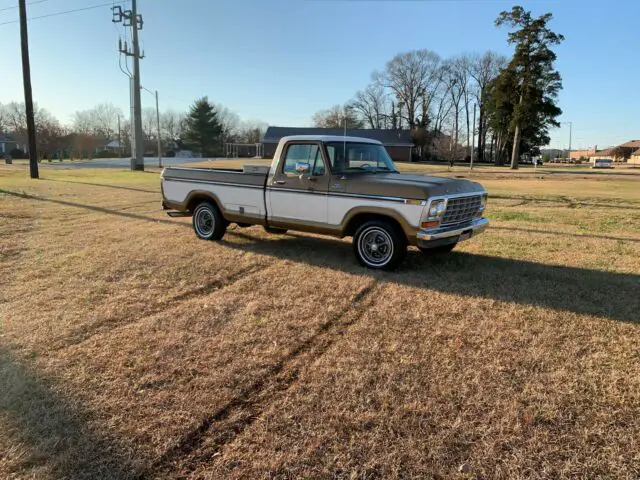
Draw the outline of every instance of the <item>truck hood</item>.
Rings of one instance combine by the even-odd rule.
[[[418,174],[388,173],[378,173],[374,174],[358,174],[350,176],[347,183],[347,193],[396,197],[415,199],[424,199],[435,196],[483,192],[484,188],[479,183],[468,180],[433,176]]]

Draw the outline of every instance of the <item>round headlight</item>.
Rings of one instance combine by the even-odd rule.
[[[445,205],[443,201],[436,206],[437,215],[440,216],[444,214],[445,210]]]

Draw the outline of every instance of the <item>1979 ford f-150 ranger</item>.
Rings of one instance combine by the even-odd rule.
[[[450,252],[457,243],[481,232],[488,226],[488,220],[483,217],[487,194],[480,184],[471,181],[429,176],[418,174],[402,174],[398,172],[383,145],[377,141],[357,137],[294,136],[281,139],[270,167],[245,165],[243,169],[189,168],[166,167],[161,174],[162,208],[193,216],[193,227],[198,238],[217,241],[222,238],[228,225],[233,222],[241,226],[261,225],[271,233],[284,233],[287,229],[332,235],[339,237],[352,236],[354,253],[360,263],[368,268],[389,270],[397,267],[403,260],[408,245],[414,245],[424,252]]]

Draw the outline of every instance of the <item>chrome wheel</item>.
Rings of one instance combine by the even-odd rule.
[[[205,207],[197,208],[197,209],[194,215],[194,226],[198,235],[203,238],[207,238],[211,237],[214,231],[215,225],[215,219],[213,213],[209,208]]]
[[[376,226],[372,226],[360,233],[358,241],[358,250],[364,262],[373,267],[380,267],[389,262],[393,255],[394,251],[394,244],[392,239],[388,232],[381,228]]]

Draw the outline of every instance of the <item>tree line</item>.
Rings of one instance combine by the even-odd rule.
[[[131,128],[129,119],[121,110],[110,103],[101,103],[89,109],[76,111],[68,123],[64,124],[44,108],[34,105],[38,155],[42,158],[72,157],[81,158],[99,156],[130,155]],[[206,156],[223,156],[225,143],[259,143],[268,125],[260,121],[242,121],[238,115],[222,105],[210,102],[206,96],[196,100],[186,113],[169,109],[160,112],[160,135],[163,155],[170,155],[177,149],[192,150]],[[11,102],[6,104],[0,104],[0,137],[4,135],[21,145],[27,144],[27,127],[24,103]],[[155,108],[142,108],[142,123],[145,140],[145,154],[157,155],[157,142],[158,132]],[[114,141],[119,147],[107,149],[106,145]],[[18,149],[11,154],[21,156],[27,153]]]
[[[494,22],[497,27],[509,26],[507,41],[515,47],[512,59],[493,52],[465,54],[445,59],[428,49],[399,53],[386,63],[384,69],[372,73],[372,82],[344,104],[316,112],[313,118],[314,126],[340,128],[410,129],[420,159],[434,158],[460,160],[471,155],[473,137],[477,138],[476,158],[502,164],[510,157],[515,169],[522,154],[538,155],[540,147],[549,143],[549,128],[560,126],[556,119],[562,112],[556,105],[558,93],[562,87],[560,74],[552,67],[557,57],[551,48],[563,40],[563,36],[550,31],[547,24],[553,19],[549,13],[536,18],[519,6],[514,6],[511,11],[502,11]],[[478,111],[476,127],[473,131],[474,104]]]

